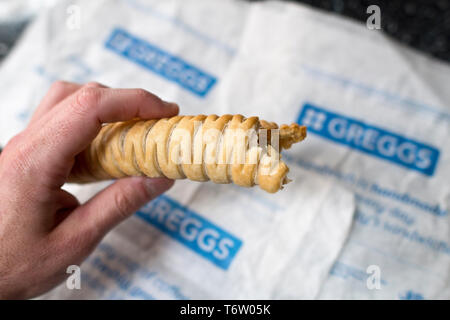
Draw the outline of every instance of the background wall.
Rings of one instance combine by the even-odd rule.
[[[450,62],[450,0],[437,0],[433,1],[425,0],[406,1],[398,0],[294,0],[294,2],[305,4],[340,15],[343,15],[364,23],[369,15],[365,12],[369,5],[375,4],[380,6],[382,28],[385,33],[407,45],[432,55],[437,58]],[[24,28],[29,17],[25,18],[21,16],[19,20],[9,19],[3,23],[0,14],[0,61],[5,57]],[[49,5],[52,1],[42,0],[42,5]],[[255,2],[265,0],[246,0]],[[39,1],[33,1],[34,6]]]
[[[381,18],[382,28],[386,34],[402,42],[423,52],[425,52],[445,61],[450,62],[450,0],[418,0],[412,1],[394,0],[294,0],[294,2],[306,4],[360,21],[365,23],[369,15],[366,12],[367,7],[374,4],[379,5],[381,10]]]

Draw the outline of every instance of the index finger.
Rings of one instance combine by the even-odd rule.
[[[65,163],[70,163],[76,155],[86,148],[98,133],[103,123],[130,120],[134,118],[151,119],[175,116],[179,110],[177,104],[165,102],[155,95],[142,89],[117,89],[93,87],[83,87],[66,100],[62,106],[57,109],[48,124],[39,133],[40,154],[47,157],[44,162],[48,168],[60,167]],[[49,160],[48,155],[52,155]]]

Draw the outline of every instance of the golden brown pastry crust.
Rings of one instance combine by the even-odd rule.
[[[292,144],[303,140],[306,136],[306,127],[297,124],[283,125],[277,130],[279,125],[252,117],[246,118],[241,115],[199,115],[195,116],[178,116],[156,120],[134,120],[109,124],[105,125],[89,147],[79,155],[68,182],[86,182],[131,176],[166,177],[173,179],[188,179],[196,181],[205,181],[210,180],[215,183],[232,183],[246,187],[251,187],[257,184],[264,190],[271,193],[278,191],[288,180],[286,176],[289,170],[279,154],[280,150],[290,148]],[[267,130],[267,148],[251,144],[262,128]],[[246,132],[244,138],[240,140],[236,132]],[[253,131],[256,135],[247,134]],[[244,153],[236,152],[244,149]]]

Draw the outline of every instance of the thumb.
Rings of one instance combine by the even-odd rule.
[[[173,185],[174,181],[164,178],[129,177],[120,179],[100,192],[83,205],[77,208],[62,224],[62,228],[71,233],[76,232],[78,237],[85,235],[86,239],[100,240],[104,235],[118,224],[130,216],[136,211],[148,202],[166,191]]]

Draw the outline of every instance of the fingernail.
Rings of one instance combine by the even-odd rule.
[[[145,187],[146,187],[149,192],[149,194],[153,196],[154,197],[158,196],[172,187],[174,183],[174,180],[169,179],[165,178],[146,178],[144,182]]]
[[[175,103],[171,102],[163,101],[164,106],[168,108],[174,109],[175,110],[179,110],[179,106]]]

